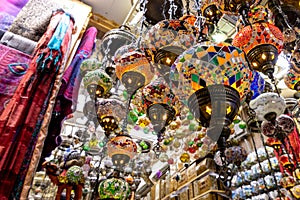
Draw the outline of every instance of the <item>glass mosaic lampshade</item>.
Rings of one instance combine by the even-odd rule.
[[[237,14],[241,12],[244,8],[248,8],[252,5],[255,4],[256,0],[224,0],[222,6],[221,4],[222,10],[226,11],[226,13]]]
[[[219,0],[206,0],[202,2],[203,6],[202,7],[202,14],[206,19],[206,23],[217,24],[218,22],[221,18],[223,14],[220,7],[221,3],[221,1]]]
[[[118,167],[123,166],[128,163],[130,159],[131,159],[136,155],[137,151],[137,146],[135,142],[127,135],[118,134],[117,136],[110,139],[107,144],[107,152],[108,154],[112,159],[113,164]]]
[[[125,106],[123,102],[115,98],[112,98],[108,99],[102,99],[96,103],[97,111],[97,117],[100,124],[104,131],[107,136],[112,132],[118,129],[120,121],[126,117],[126,110]]]
[[[196,119],[205,127],[209,126],[211,122],[216,123],[225,122],[226,125],[230,124],[237,113],[240,105],[240,101],[244,101],[246,95],[249,91],[250,87],[250,82],[252,78],[252,73],[247,64],[243,51],[238,48],[225,43],[215,44],[209,42],[205,42],[197,45],[187,50],[178,57],[171,69],[171,80],[176,82],[178,86],[176,87],[172,85],[172,89],[182,102],[188,106]]]
[[[87,72],[96,70],[101,68],[102,64],[96,59],[87,59],[83,61],[80,66],[80,73],[83,78]]]
[[[146,85],[150,82],[154,75],[154,69],[152,65],[149,61],[145,54],[140,51],[136,50],[132,51],[129,50],[126,54],[125,52],[122,56],[117,56],[118,60],[114,61],[116,62],[116,74],[119,79],[127,90],[129,94],[133,94],[137,89]],[[119,53],[116,54],[119,55]]]
[[[136,36],[129,31],[126,26],[122,26],[122,27],[115,29],[113,29],[105,33],[105,35],[103,36],[100,48],[100,53],[104,56],[106,56],[108,62],[112,63],[113,62],[113,58],[115,54],[116,51],[121,47],[132,43],[136,41]]]
[[[250,14],[249,21],[252,20],[252,24],[244,27],[237,33],[233,40],[232,45],[241,48],[246,54],[252,68],[265,74],[271,76],[274,72],[274,66],[277,60],[278,56],[281,51],[283,47],[283,35],[279,28],[268,22],[264,18],[268,14],[260,14],[260,12],[266,12],[266,9],[252,9]],[[261,20],[260,15],[262,18]],[[253,18],[250,17],[253,16]]]
[[[264,92],[265,85],[265,81],[263,77],[261,76],[259,72],[255,71],[253,71],[253,79],[250,86],[250,90],[251,90],[253,94],[251,99],[253,100],[254,99]]]
[[[84,86],[87,90],[88,92],[91,96],[95,96],[99,98],[106,96],[109,92],[112,87],[113,82],[111,78],[101,69],[98,69],[93,71],[87,72],[83,79]]]
[[[249,105],[251,109],[255,110],[257,119],[260,121],[274,121],[279,115],[283,114],[284,110],[285,110],[286,106],[284,98],[278,95],[277,93],[268,92],[260,95],[255,99],[250,101]]]
[[[130,189],[129,185],[124,179],[118,178],[110,178],[100,182],[98,189],[98,191],[100,199],[107,200],[124,200],[128,199],[130,193]]]
[[[143,88],[142,95],[142,100],[144,109],[147,114],[147,117],[151,120],[154,130],[158,133],[162,132],[165,128],[165,126],[169,125],[174,118],[175,120],[175,116],[179,114],[182,105],[178,98],[174,95],[167,84],[162,77],[160,77],[149,84]]]
[[[142,43],[142,48],[151,50],[153,54],[153,59],[156,68],[160,74],[164,77],[167,82],[169,82],[169,73],[171,65],[173,64],[175,60],[183,51],[192,46],[196,43],[196,32],[197,32],[196,28],[187,21],[174,19],[175,20],[164,20],[157,23],[156,25],[152,26],[146,34],[144,39]]]

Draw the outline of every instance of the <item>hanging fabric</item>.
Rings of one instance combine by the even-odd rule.
[[[5,107],[5,105],[7,105],[9,101],[12,97],[18,85],[25,74],[27,72],[28,66],[30,62],[32,57],[31,56],[14,49],[1,44],[0,45],[0,61],[1,59],[0,66],[0,114],[2,113]]]
[[[17,189],[13,187],[16,183],[17,177],[20,182],[16,184],[21,184],[27,169],[37,137],[47,106],[50,94],[53,87],[55,78],[58,72],[63,65],[63,60],[68,51],[74,24],[73,18],[62,10],[58,10],[53,13],[47,30],[37,45],[33,58],[29,65],[27,72],[24,76],[9,103],[8,103],[0,117],[0,195],[1,199],[7,199],[10,197],[17,198],[12,191]]]
[[[51,121],[49,125],[48,133],[43,150],[39,165],[40,167],[45,157],[49,155],[56,146],[55,142],[55,138],[60,134],[60,129],[63,119],[68,115],[72,113],[76,109],[78,93],[80,83],[82,78],[80,74],[80,67],[82,62],[86,59],[90,57],[92,53],[95,46],[95,42],[97,34],[97,29],[94,27],[90,27],[85,31],[83,38],[80,43],[75,55],[70,65],[67,69],[63,76],[62,80],[62,84],[57,98]]]

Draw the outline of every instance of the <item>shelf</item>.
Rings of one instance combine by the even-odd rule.
[[[213,172],[209,169],[207,169],[207,170],[203,172],[197,176],[191,179],[186,183],[177,188],[177,190],[170,193],[160,200],[165,200],[173,194],[174,194],[178,191],[179,191],[194,181],[198,179],[200,179],[210,174],[211,173]]]
[[[201,194],[196,196],[197,197],[195,197],[190,200],[196,200],[196,199],[205,195],[209,193],[217,193],[223,196],[226,196],[227,198],[227,195],[225,195],[225,191],[221,190],[209,190]]]

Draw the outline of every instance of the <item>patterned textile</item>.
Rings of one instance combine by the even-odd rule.
[[[63,10],[56,10],[53,14],[46,32],[40,40],[38,44],[33,58],[29,65],[28,71],[24,76],[10,101],[5,108],[0,117],[0,199],[19,198],[16,196],[20,186],[14,187],[15,184],[21,184],[27,171],[30,159],[37,137],[45,112],[45,106],[48,102],[51,90],[58,72],[62,66],[63,60],[68,50],[74,25],[74,22]],[[55,39],[59,44],[59,49],[57,49],[57,43],[50,43]],[[66,21],[66,14],[70,19]],[[19,182],[17,183],[17,177]]]
[[[19,13],[16,17],[13,23],[9,29],[8,28],[9,31],[27,38],[34,41],[38,41],[42,36],[45,32],[46,30],[53,11],[61,7],[53,1],[45,0],[29,0],[28,2]]]
[[[0,66],[0,115],[4,109],[5,106],[9,101],[13,95],[19,83],[26,72],[27,71],[28,65],[31,60],[31,56],[23,53],[17,50],[11,48],[4,45],[0,44],[0,61],[1,59]]]
[[[25,5],[28,1],[29,0],[0,0],[0,12],[1,12],[7,13],[14,17],[17,16],[17,15],[20,11]]]
[[[17,35],[8,31],[6,31],[1,39],[0,43],[20,51],[27,54],[31,55],[33,52],[37,44],[36,42],[28,39],[19,35]]]
[[[11,25],[12,24],[14,19],[15,19],[15,17],[9,14],[4,12],[0,12],[0,30],[4,30],[4,31],[8,30]]]
[[[61,88],[60,88],[53,114],[54,114],[49,125],[48,134],[46,139],[44,143],[45,143],[40,161],[40,167],[45,157],[47,157],[56,146],[55,139],[60,133],[60,129],[62,121],[65,117],[73,112],[71,107],[77,105],[77,99],[79,87],[81,81],[80,70],[80,66],[83,60],[89,58],[92,53],[94,46],[97,33],[97,29],[94,27],[90,27],[84,34],[83,38],[80,43],[75,55],[70,65],[67,69],[63,76]],[[72,108],[75,110],[75,107]]]

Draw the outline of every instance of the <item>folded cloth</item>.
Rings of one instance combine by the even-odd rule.
[[[0,41],[0,43],[15,49],[27,54],[31,55],[33,52],[37,44],[37,42],[31,40],[21,36],[8,31],[6,31]]]
[[[9,26],[9,31],[35,41],[38,41],[46,31],[53,11],[57,10],[61,7],[56,2],[47,0],[29,0],[28,2],[22,9],[18,14],[10,27]]]

